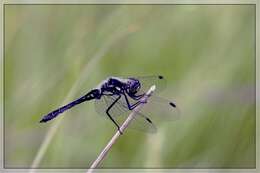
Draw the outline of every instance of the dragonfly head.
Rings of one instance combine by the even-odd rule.
[[[127,86],[127,90],[126,90],[129,95],[134,95],[139,91],[141,86],[140,82],[136,79],[132,78],[129,78],[128,83],[127,81],[128,88]]]

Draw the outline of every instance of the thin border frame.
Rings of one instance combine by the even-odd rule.
[[[208,4],[204,3],[188,3],[190,4],[184,3],[149,3],[145,2],[137,3],[126,3],[122,2],[110,3],[106,3],[102,2],[98,3],[45,3],[22,3],[24,2],[18,3],[8,3],[3,2],[1,5],[1,11],[3,15],[2,25],[1,29],[3,30],[1,37],[2,38],[1,47],[3,50],[1,56],[1,62],[3,71],[1,71],[1,76],[3,80],[1,80],[1,88],[3,85],[3,90],[1,90],[1,95],[3,96],[1,100],[3,104],[0,108],[1,108],[3,115],[1,118],[2,122],[0,127],[2,131],[1,132],[2,145],[1,150],[3,154],[1,157],[2,161],[1,162],[1,168],[5,170],[18,170],[16,169],[25,170],[30,170],[30,168],[5,168],[4,159],[5,154],[4,137],[4,119],[5,105],[4,101],[5,95],[4,90],[5,74],[4,76],[5,68],[4,56],[5,54],[5,46],[4,42],[5,34],[5,30],[4,26],[5,22],[5,6],[8,5],[255,5],[255,37],[256,35],[255,44],[255,91],[256,95],[255,99],[256,109],[256,113],[255,117],[256,121],[256,143],[255,147],[256,155],[255,154],[256,168],[249,168],[250,172],[253,170],[258,170],[257,161],[259,160],[258,157],[257,143],[260,141],[257,138],[259,129],[257,125],[258,116],[258,107],[257,109],[259,92],[257,89],[259,85],[258,72],[257,67],[259,67],[258,54],[257,48],[258,42],[257,26],[259,25],[257,22],[257,16],[259,16],[258,8],[257,8],[259,4],[255,3],[251,3],[250,0],[249,3],[242,1],[245,3],[238,3],[234,4],[230,3],[215,3],[217,4],[211,3]],[[87,168],[36,168],[36,170],[74,170],[84,170]],[[171,168],[140,168],[140,169],[151,170],[155,169],[158,170],[173,170],[171,169],[177,170],[194,169],[194,168],[175,168],[177,169]],[[241,170],[246,171],[248,168],[240,168],[236,169],[232,168],[217,168],[218,170],[228,169],[229,170]],[[195,168],[197,170],[212,170],[217,169],[215,168]],[[100,168],[100,170],[111,170],[113,169],[120,170],[120,168]],[[137,168],[126,168],[133,170],[140,170]],[[121,169],[124,170],[126,169]]]

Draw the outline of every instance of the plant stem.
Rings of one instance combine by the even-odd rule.
[[[111,139],[106,146],[99,155],[96,159],[92,164],[88,170],[87,173],[92,173],[95,168],[97,168],[97,167],[105,157],[110,149],[111,149],[113,145],[119,137],[120,136],[120,132],[124,132],[131,122],[134,120],[135,116],[137,116],[136,112],[138,112],[144,105],[147,101],[147,99],[151,96],[155,89],[156,88],[154,84],[147,92],[145,96],[141,99],[142,103],[138,106],[130,113],[128,117],[121,126],[119,130],[115,134]]]

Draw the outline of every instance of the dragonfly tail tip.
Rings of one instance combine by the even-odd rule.
[[[44,118],[40,120],[39,123],[43,123],[47,122]]]

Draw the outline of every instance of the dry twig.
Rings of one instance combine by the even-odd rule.
[[[139,116],[135,113],[138,112],[144,105],[144,103],[146,103],[148,98],[151,96],[155,89],[156,88],[154,84],[147,92],[145,96],[141,99],[142,103],[133,110],[128,117],[121,126],[119,130],[115,134],[111,139],[106,146],[99,155],[96,159],[92,164],[87,172],[88,173],[92,173],[95,168],[97,168],[97,167],[105,157],[110,149],[111,149],[113,145],[119,137],[121,132],[119,131],[124,132],[129,125],[132,121],[133,119],[134,121],[135,116]]]

